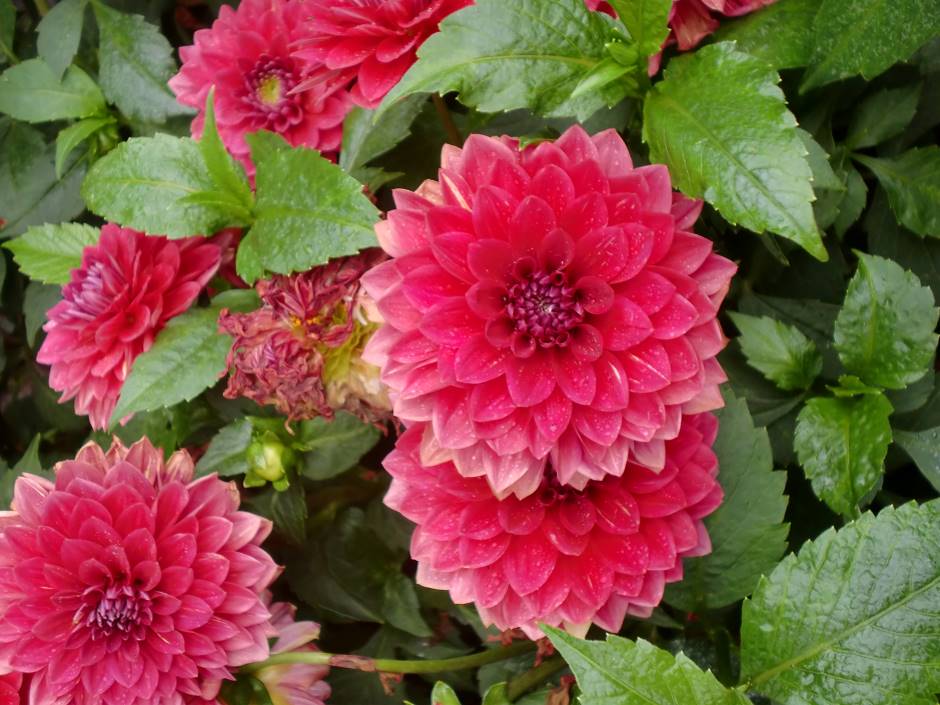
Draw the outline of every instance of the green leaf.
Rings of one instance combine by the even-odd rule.
[[[179,104],[166,82],[177,72],[172,46],[159,30],[139,15],[126,14],[106,6],[98,0],[92,0],[100,35],[100,83],[106,97],[126,116],[144,121],[161,122],[172,116],[191,114],[191,110]]]
[[[40,58],[25,61],[9,68],[0,75],[0,112],[8,114],[15,119],[30,122],[43,122],[74,118],[84,118],[99,114],[106,110],[104,99],[97,85],[85,72],[76,66],[70,66],[61,81],[47,64]]]
[[[12,471],[17,476],[24,473],[37,474],[41,474],[43,469],[39,453],[42,437],[38,433],[33,436],[28,447],[16,464],[13,466]]]
[[[0,66],[16,59],[13,49],[13,44],[16,26],[16,9],[11,0],[0,0]]]
[[[739,691],[726,688],[708,671],[703,671],[682,653],[675,656],[642,639],[635,642],[610,634],[605,642],[582,640],[555,628],[543,626],[553,645],[569,664],[577,679],[582,705],[721,705],[748,705],[750,701]]]
[[[431,705],[461,705],[460,701],[453,689],[446,683],[442,681],[437,681],[434,686],[431,693]]]
[[[740,344],[749,363],[784,390],[799,390],[809,388],[822,370],[822,357],[813,341],[806,337],[799,329],[768,317],[755,317],[732,312],[730,316],[741,333]]]
[[[834,171],[830,163],[828,154],[810,134],[801,128],[797,128],[797,132],[807,150],[807,160],[810,166],[813,177],[813,186],[815,190],[823,189],[843,191],[846,187]]]
[[[852,165],[848,163],[846,174],[846,191],[839,205],[839,211],[833,223],[833,227],[838,237],[843,237],[846,232],[860,217],[867,203],[868,190],[865,181],[859,173]]]
[[[935,501],[919,506],[913,503],[897,508],[886,508],[876,517],[869,513],[839,530],[831,529],[782,562],[743,607],[741,671],[752,688],[782,704],[811,703],[822,705],[935,705],[940,685],[940,615],[940,544],[937,530],[940,525],[940,503]]]
[[[88,0],[63,0],[54,6],[40,22],[37,28],[38,34],[37,46],[39,55],[48,65],[58,79],[71,63],[78,50],[81,38],[85,9]]]
[[[800,90],[804,91],[859,74],[869,81],[896,63],[906,60],[921,46],[940,32],[940,4],[933,0],[823,0],[814,21],[814,50],[812,64],[804,76]]]
[[[199,145],[190,139],[159,134],[153,137],[128,139],[94,164],[81,188],[89,209],[106,219],[148,233],[178,237],[213,234],[224,227],[241,224],[241,212],[231,206],[222,193],[216,200],[205,203],[187,201],[193,194],[217,191],[217,187],[202,156]]]
[[[37,335],[40,329],[46,321],[46,312],[61,299],[61,287],[54,285],[47,285],[36,282],[30,282],[27,286],[24,293],[23,309],[25,321],[26,342],[29,347],[33,347]]]
[[[338,164],[347,172],[361,181],[365,181],[363,167],[371,161],[394,148],[411,134],[411,126],[426,102],[425,96],[416,95],[404,99],[392,106],[378,123],[373,120],[375,112],[357,107],[347,115],[343,123],[343,142]]]
[[[885,456],[892,439],[889,417],[892,412],[891,403],[881,394],[866,394],[861,396],[842,398],[817,397],[810,400],[799,413],[794,439],[794,446],[799,460],[817,496],[836,512],[848,516],[857,513],[857,508],[881,480]]]
[[[320,417],[302,422],[297,430],[296,441],[291,445],[294,449],[305,453],[302,472],[305,476],[313,480],[325,480],[340,474],[355,466],[359,461],[379,440],[381,433],[375,426],[365,423],[348,412],[338,412],[332,421]]]
[[[644,110],[643,138],[650,146],[650,161],[668,164],[675,185],[689,196],[707,199],[730,223],[738,223],[758,233],[770,231],[796,242],[821,261],[828,257],[813,219],[811,173],[806,157],[807,151],[796,131],[796,120],[787,109],[783,94],[777,86],[780,77],[765,63],[736,50],[732,44],[724,43],[704,47],[670,62],[663,79],[647,95]]]
[[[222,428],[213,438],[205,452],[196,465],[196,475],[200,476],[216,473],[222,476],[229,476],[245,474],[248,470],[248,465],[246,453],[252,441],[253,426],[249,418],[242,418]]]
[[[633,66],[626,66],[610,58],[606,58],[599,63],[584,76],[571,94],[573,99],[599,90],[624,76],[633,70]]]
[[[894,430],[894,440],[913,460],[924,477],[929,481],[936,491],[940,493],[940,426],[929,429],[915,432]]]
[[[23,235],[3,245],[11,251],[21,271],[32,279],[48,284],[66,284],[69,280],[71,271],[80,267],[84,248],[97,243],[100,234],[99,229],[88,225],[76,223],[64,223],[57,225],[33,226]]]
[[[753,591],[761,576],[772,569],[786,550],[788,525],[783,522],[788,500],[785,494],[786,472],[773,472],[773,458],[766,428],[755,428],[745,401],[725,390],[726,406],[718,411],[719,431],[714,447],[719,463],[719,481],[725,493],[724,500],[717,510],[704,520],[712,545],[712,552],[706,556],[684,560],[684,580],[668,586],[665,600],[670,604],[688,611],[719,608],[736,602]]]
[[[305,491],[301,482],[291,482],[287,489],[275,492],[272,502],[272,511],[275,527],[284,536],[295,546],[303,547],[306,540],[306,523],[308,515]]]
[[[671,0],[611,0],[611,5],[628,30],[630,35],[644,57],[658,53],[669,32],[668,20],[672,6]]]
[[[409,634],[420,637],[430,637],[434,634],[421,616],[419,603],[414,581],[400,572],[390,574],[386,579],[382,591],[382,612],[387,623]]]
[[[64,171],[67,159],[74,149],[85,140],[106,127],[117,124],[113,117],[93,117],[81,120],[61,130],[56,138],[55,165],[56,178],[61,178]]]
[[[913,119],[920,97],[922,84],[918,83],[896,88],[883,89],[867,97],[853,112],[845,144],[850,150],[875,146],[903,132]]]
[[[240,206],[244,211],[243,218],[249,221],[254,203],[254,197],[244,170],[241,165],[234,160],[225,147],[218,133],[214,108],[214,87],[209,93],[206,103],[203,132],[198,144],[211,178],[223,193],[231,199],[233,206]]]
[[[932,145],[927,147],[912,149],[895,158],[877,158],[856,154],[854,158],[872,170],[887,193],[892,208],[900,223],[919,235],[940,237],[940,147]]]
[[[253,149],[253,160],[256,167],[256,192],[257,196],[254,225],[240,245],[237,257],[238,273],[250,283],[267,272],[286,274],[307,270],[334,257],[355,254],[359,249],[377,245],[373,228],[379,213],[363,193],[361,184],[314,151],[302,148],[257,149],[261,146],[256,135],[249,135],[248,140]]]
[[[171,319],[157,337],[152,348],[135,359],[130,372],[123,386],[120,398],[111,419],[112,426],[124,417],[137,412],[171,406],[182,401],[188,401],[216,383],[224,374],[227,366],[226,358],[232,343],[232,338],[218,331],[218,317],[222,307],[242,312],[258,307],[256,295],[250,290],[234,290],[217,296],[210,307],[192,309]]]
[[[834,344],[846,369],[867,383],[893,389],[900,389],[922,377],[931,365],[938,339],[934,331],[939,317],[931,290],[921,284],[915,275],[902,269],[896,262],[876,256],[859,253],[859,267],[848,286],[845,302],[835,323]]]
[[[605,44],[620,36],[612,20],[603,14],[589,11],[581,0],[478,0],[475,4],[449,16],[441,23],[439,32],[431,36],[418,50],[419,59],[386,97],[376,113],[377,120],[400,99],[411,94],[457,91],[463,104],[485,112],[496,112],[526,107],[539,114],[550,116],[577,116],[582,121],[603,106],[618,103],[626,94],[622,84],[611,84],[600,92],[572,99],[572,92],[585,75],[606,57]]]
[[[819,6],[819,0],[778,0],[773,4],[734,21],[724,21],[715,35],[716,42],[735,41],[739,50],[763,60],[778,70],[806,66],[810,61],[813,51],[813,21]]]

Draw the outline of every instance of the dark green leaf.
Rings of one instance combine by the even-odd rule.
[[[390,574],[383,585],[382,598],[382,613],[388,623],[397,628],[415,636],[424,637],[431,637],[433,633],[421,616],[414,581],[399,572]]]
[[[801,89],[806,90],[858,74],[870,80],[896,63],[905,60],[940,30],[940,4],[933,0],[823,0],[814,21],[814,50],[811,68],[805,74]]]
[[[41,474],[43,469],[39,453],[39,449],[42,439],[40,434],[35,434],[28,447],[16,464],[13,466],[12,471],[17,476],[24,473],[37,474]]]
[[[0,112],[5,113],[18,120],[29,122],[42,122],[74,118],[83,118],[100,114],[106,110],[104,99],[98,87],[86,73],[76,66],[70,66],[61,81],[52,70],[42,59],[37,58],[25,61],[9,68],[0,75]]]
[[[177,69],[170,44],[157,28],[138,15],[125,14],[109,7],[97,0],[92,1],[100,33],[100,84],[107,98],[126,116],[144,121],[161,122],[172,116],[191,114],[191,110],[179,104],[167,83]]]
[[[915,275],[905,271],[896,263],[880,257],[859,253],[859,268],[849,284],[844,305],[836,321],[834,333],[835,346],[846,369],[867,383],[893,389],[900,389],[922,377],[930,367],[937,345],[937,335],[933,332],[937,325],[938,313],[931,290],[921,284]]]
[[[526,107],[539,114],[554,116],[577,116],[582,120],[603,106],[616,104],[626,93],[619,83],[610,85],[600,92],[574,99],[570,95],[586,74],[606,57],[604,45],[618,37],[613,21],[602,14],[589,11],[581,0],[478,0],[475,4],[448,17],[441,23],[440,31],[429,38],[419,49],[419,60],[388,94],[376,113],[378,119],[400,99],[411,94],[458,91],[460,102],[484,112],[496,112]]]
[[[743,352],[751,365],[784,390],[799,390],[809,388],[822,369],[822,358],[815,344],[797,328],[768,317],[758,318],[739,313],[730,313],[731,318],[742,334],[739,340]]]
[[[251,421],[246,418],[242,418],[222,428],[213,438],[205,452],[196,465],[196,472],[197,476],[217,473],[221,476],[230,476],[243,474],[248,471],[248,466],[246,453],[252,440],[253,428]]]
[[[843,398],[816,397],[807,402],[798,417],[793,446],[817,496],[835,511],[843,515],[854,515],[862,502],[881,480],[885,456],[892,439],[889,417],[892,412],[891,403],[881,394],[865,394],[857,397]]]
[[[15,60],[15,55],[13,49],[13,42],[15,33],[16,17],[16,9],[12,3],[12,0],[0,0],[0,66]]]
[[[25,291],[24,296],[23,309],[25,321],[26,339],[27,345],[32,347],[40,329],[46,321],[46,312],[61,299],[61,287],[54,285],[48,285],[37,282],[30,282]]]
[[[305,270],[339,256],[355,254],[359,249],[377,245],[373,228],[379,213],[363,193],[361,184],[314,151],[302,148],[292,149],[285,148],[273,149],[257,140],[257,135],[248,135],[249,143],[254,147],[253,158],[256,168],[256,185],[257,201],[254,224],[239,248],[237,263],[239,274],[248,281],[253,281],[267,272],[287,274]]]
[[[302,422],[297,431],[296,441],[292,445],[293,449],[304,452],[304,461],[303,474],[312,480],[325,480],[342,473],[354,466],[377,442],[381,433],[375,426],[365,423],[350,413],[340,411],[331,422],[321,417]]]
[[[111,117],[93,117],[81,120],[61,130],[56,138],[55,165],[55,173],[57,178],[61,178],[64,171],[67,159],[74,149],[84,141],[99,131],[117,122]]]
[[[814,190],[824,189],[841,191],[845,190],[845,185],[835,173],[829,161],[829,155],[810,134],[801,128],[797,128],[797,132],[808,152],[807,158],[813,177],[813,184]]]
[[[849,164],[846,173],[846,191],[839,205],[839,211],[833,223],[834,229],[838,237],[842,237],[847,231],[860,217],[867,202],[867,186],[864,180],[857,170]]]
[[[672,6],[671,0],[611,0],[611,4],[619,18],[623,22],[640,51],[644,57],[658,53],[669,32],[668,20]]]
[[[729,377],[729,382],[736,395],[745,399],[757,426],[769,426],[789,413],[804,399],[805,393],[785,392],[770,382],[747,363],[739,345],[735,339],[720,355],[722,367]]]
[[[742,672],[750,687],[782,704],[809,703],[827,705],[935,705],[940,686],[940,637],[940,545],[937,528],[940,524],[940,504],[936,501],[921,505],[912,504],[882,510],[876,518],[869,513],[839,530],[831,529],[783,561],[759,587],[751,601],[744,603],[741,650]]]
[[[304,546],[306,539],[306,522],[308,514],[305,491],[302,482],[296,481],[290,483],[289,487],[283,491],[275,492],[272,502],[272,510],[275,528],[288,539],[288,541],[296,546]]]
[[[778,0],[771,5],[740,19],[722,22],[722,26],[714,36],[717,41],[736,41],[738,49],[765,61],[777,70],[806,66],[810,61],[813,51],[813,20],[819,7],[820,0]]]
[[[557,629],[544,627],[545,631],[558,651],[565,659],[576,676],[583,705],[740,705],[749,705],[749,700],[739,691],[726,688],[708,671],[703,671],[682,653],[675,656],[642,639],[635,642],[610,634],[605,642],[581,640]]]
[[[725,495],[721,506],[705,519],[713,551],[704,557],[685,559],[683,580],[668,586],[666,601],[684,610],[695,611],[720,608],[733,603],[752,592],[760,578],[775,566],[786,549],[788,525],[783,522],[788,500],[784,492],[787,474],[774,471],[770,444],[766,429],[755,427],[744,401],[725,391],[726,406],[718,412],[719,432],[714,447],[719,463],[719,480]]]
[[[877,158],[860,155],[854,155],[857,160],[872,170],[887,193],[892,208],[901,224],[918,234],[924,236],[940,237],[940,147],[932,146],[912,149],[894,158]]]
[[[11,251],[21,271],[32,279],[48,284],[66,284],[69,280],[71,270],[80,268],[83,252],[86,247],[97,243],[100,234],[98,228],[78,223],[64,223],[57,225],[33,226],[23,235],[3,245]]]
[[[356,107],[348,114],[343,123],[343,144],[340,152],[339,163],[344,170],[361,181],[366,181],[362,178],[365,165],[374,159],[391,150],[411,134],[411,125],[424,106],[426,98],[420,95],[406,98],[392,106],[377,124],[374,120],[374,111]]]
[[[913,460],[925,478],[929,481],[936,491],[940,493],[940,426],[922,431],[913,432],[894,430],[894,440]]]
[[[869,96],[854,110],[845,143],[849,150],[875,146],[901,133],[910,123],[916,111],[922,86],[918,83],[896,88],[883,89]]]
[[[644,111],[643,137],[650,147],[651,161],[668,164],[676,186],[689,196],[705,198],[731,223],[738,223],[758,233],[769,231],[795,241],[821,261],[828,257],[813,219],[811,173],[806,157],[807,151],[796,131],[796,120],[787,109],[783,93],[777,88],[779,77],[765,63],[736,50],[730,42],[708,46],[670,62],[664,78],[647,95]],[[700,90],[704,84],[712,87],[707,91]]]
[[[56,77],[61,77],[66,68],[70,65],[78,50],[81,37],[85,9],[88,0],[63,0],[52,7],[48,14],[42,19],[37,28],[38,34],[38,54],[48,65]]]

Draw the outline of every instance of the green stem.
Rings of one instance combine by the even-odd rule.
[[[555,656],[544,661],[539,665],[510,680],[507,685],[506,696],[510,702],[514,702],[527,692],[545,681],[555,673],[563,669],[567,664],[561,656]]]
[[[327,653],[323,652],[290,652],[273,655],[264,661],[250,665],[247,669],[257,671],[269,666],[291,664],[330,665],[329,666],[375,672],[410,674],[427,673],[435,673],[474,668],[535,650],[535,643],[526,641],[465,656],[446,659],[426,660],[375,659],[365,656]]]
[[[448,141],[457,146],[461,145],[463,141],[459,131],[447,106],[443,99],[438,93],[432,94],[432,100],[443,125],[448,138]]]

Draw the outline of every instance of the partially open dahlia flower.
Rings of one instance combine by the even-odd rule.
[[[620,476],[589,483],[582,491],[560,484],[552,472],[545,476],[536,492],[521,500],[511,496],[502,500],[495,498],[483,478],[464,478],[450,462],[426,467],[420,459],[421,424],[408,429],[384,464],[394,478],[384,502],[417,524],[411,543],[411,556],[418,561],[417,582],[428,587],[448,590],[456,603],[475,602],[483,621],[501,629],[520,628],[532,639],[542,636],[537,624],[543,622],[583,636],[592,622],[613,633],[619,630],[626,614],[644,617],[661,601],[665,583],[682,579],[682,558],[706,554],[712,549],[702,519],[720,504],[723,492],[716,480],[717,460],[711,448],[718,426],[714,416],[706,413],[684,418],[679,436],[668,442],[665,467],[658,473],[629,462]]]
[[[726,341],[715,317],[736,265],[712,252],[712,242],[689,231],[702,206],[673,192],[665,165],[634,168],[623,140],[613,129],[591,137],[575,126],[556,141],[521,150],[516,139],[470,136],[463,149],[445,146],[439,180],[424,183],[417,192],[395,191],[396,209],[376,228],[380,243],[392,257],[362,278],[386,322],[366,347],[366,358],[383,368],[383,378],[392,391],[395,415],[407,424],[426,422],[421,449],[426,464],[451,459],[464,476],[486,476],[498,497],[535,493],[550,461],[560,484],[582,489],[587,481],[622,474],[628,460],[658,471],[665,462],[665,442],[678,434],[681,416],[717,408],[722,404],[717,384],[725,379],[715,357]]]
[[[372,422],[386,417],[390,404],[377,368],[361,359],[361,354],[366,340],[376,325],[367,315],[372,306],[360,286],[360,277],[384,257],[379,250],[374,249],[354,256],[334,259],[307,272],[287,276],[278,274],[255,285],[263,304],[260,309],[247,313],[221,312],[219,328],[234,338],[227,362],[231,373],[225,394],[227,398],[247,397],[261,404],[270,404],[292,420],[324,416],[331,419],[334,411],[344,409]]]
[[[88,416],[93,428],[106,429],[133,360],[151,347],[157,334],[171,318],[187,310],[216,270],[220,259],[220,248],[199,237],[177,240],[150,236],[109,223],[101,229],[99,243],[84,249],[81,268],[72,271],[70,282],[62,288],[62,300],[47,312],[46,338],[37,355],[38,363],[51,365],[49,385],[62,393],[61,403],[75,398],[75,413]]]
[[[213,27],[195,32],[193,45],[179,48],[183,67],[169,82],[179,101],[200,111],[192,126],[193,136],[200,136],[203,128],[205,103],[211,87],[215,86],[214,105],[219,133],[226,147],[252,174],[253,170],[245,135],[263,129],[278,133],[292,145],[316,148],[330,157],[338,151],[342,140],[342,122],[352,105],[348,93],[323,64],[292,55],[291,44],[306,35],[304,21],[309,11],[308,4],[300,0],[242,0],[235,9],[223,4]]]
[[[164,463],[162,452],[143,440],[126,449],[117,440],[107,453],[92,442],[83,447],[75,458],[56,465],[54,482],[26,474],[16,481],[12,511],[0,514],[0,672],[31,673],[30,702],[46,705],[180,705],[215,701],[222,680],[232,679],[232,668],[265,659],[269,652],[267,639],[273,632],[263,594],[279,570],[260,545],[271,529],[270,521],[240,510],[236,486],[211,475],[194,481],[192,459],[181,450]]]
[[[340,73],[345,79],[354,81],[351,94],[354,101],[366,108],[375,108],[416,60],[416,51],[430,35],[436,32],[441,21],[450,14],[471,4],[474,0],[310,0],[305,6],[308,19],[304,36],[297,44],[297,55],[304,59],[321,62],[327,67]]]

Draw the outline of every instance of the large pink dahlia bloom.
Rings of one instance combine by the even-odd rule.
[[[72,271],[70,282],[62,288],[62,300],[47,312],[46,338],[37,355],[38,363],[51,365],[49,385],[62,393],[61,403],[75,398],[75,413],[87,416],[95,429],[106,428],[134,359],[151,347],[157,334],[169,319],[188,309],[217,268],[220,258],[219,248],[200,237],[178,240],[147,236],[140,232],[108,223],[102,228],[99,243],[84,249],[81,268]]]
[[[537,624],[543,622],[582,635],[592,622],[613,633],[619,630],[626,614],[646,617],[662,598],[665,583],[682,579],[682,558],[706,554],[712,549],[702,519],[721,503],[722,491],[716,480],[717,460],[711,449],[718,423],[711,413],[685,417],[679,436],[668,442],[665,467],[658,473],[629,462],[622,475],[587,484],[583,491],[559,484],[554,476],[545,476],[536,492],[522,500],[512,496],[498,500],[481,478],[463,478],[450,462],[427,468],[420,459],[421,425],[408,429],[384,464],[394,478],[384,502],[416,523],[410,550],[418,564],[417,581],[427,587],[449,590],[455,603],[475,602],[483,621],[501,629],[520,628],[533,640],[542,636]]]
[[[232,678],[232,668],[265,659],[269,652],[267,639],[273,632],[263,593],[279,570],[260,544],[272,528],[267,520],[238,510],[239,498],[236,486],[210,475],[193,481],[193,462],[185,451],[176,452],[165,464],[162,452],[143,439],[128,449],[116,441],[108,452],[89,442],[75,458],[56,465],[54,483],[28,474],[17,479],[12,510],[0,516],[0,672],[31,673],[30,702],[48,705],[180,705],[215,701],[222,680]]]
[[[450,14],[471,4],[474,0],[313,0],[306,6],[309,19],[305,37],[297,45],[297,56],[321,62],[354,82],[351,96],[360,106],[375,108],[416,60],[416,51],[430,35],[436,32],[441,21]]]
[[[439,182],[426,182],[415,192],[395,191],[396,207],[376,230],[381,244],[392,257],[362,278],[386,322],[366,347],[366,358],[383,367],[383,379],[392,390],[395,415],[407,424],[426,421],[422,450],[425,464],[452,460],[464,476],[485,475],[498,496],[531,494],[541,485],[544,466],[550,461],[561,484],[583,489],[587,481],[622,474],[628,460],[659,471],[665,462],[665,442],[678,434],[681,415],[710,410],[723,404],[717,386],[725,379],[715,357],[726,341],[715,317],[736,265],[712,252],[712,242],[689,231],[702,205],[672,192],[668,170],[660,164],[635,169],[622,138],[612,130],[590,137],[579,127],[572,127],[558,140],[522,150],[514,139],[471,136],[463,149],[445,146]]]
[[[332,156],[338,151],[342,140],[342,122],[352,105],[348,94],[332,74],[320,63],[292,55],[290,45],[306,35],[304,21],[309,11],[308,4],[300,0],[242,0],[236,9],[223,5],[212,28],[195,32],[193,45],[180,48],[182,68],[169,82],[179,101],[200,111],[192,126],[193,136],[201,135],[204,122],[203,110],[210,90],[215,85],[214,103],[219,133],[228,150],[252,172],[250,152],[244,135],[263,129],[278,133],[292,145],[313,148]]]

